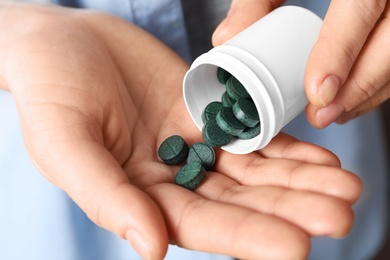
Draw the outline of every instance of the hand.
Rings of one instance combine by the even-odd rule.
[[[389,1],[375,1],[333,0],[326,15],[319,37],[312,51],[308,61],[305,76],[305,85],[309,103],[306,110],[308,121],[317,128],[324,128],[335,120],[339,123],[343,123],[376,107],[390,97],[390,52],[388,47],[390,40],[390,22],[388,18],[390,11]],[[255,0],[233,0],[231,8],[226,19],[222,22],[213,35],[213,45],[220,45],[286,1],[276,0],[263,1]]]
[[[154,38],[129,23],[105,14],[68,9],[25,5],[16,5],[3,11],[1,18],[5,24],[15,25],[0,29],[0,86],[11,91],[16,101],[27,149],[35,165],[46,178],[66,192],[96,224],[128,240],[145,259],[163,259],[169,242],[189,249],[220,253],[241,258],[275,258],[279,259],[304,258],[309,252],[309,236],[323,236],[340,237],[346,235],[354,220],[351,206],[361,194],[361,184],[356,176],[339,168],[339,161],[334,155],[320,147],[298,141],[281,133],[263,150],[243,156],[233,155],[218,149],[214,172],[209,172],[205,181],[194,193],[172,183],[178,167],[167,166],[157,159],[158,145],[171,134],[181,134],[190,144],[201,140],[201,134],[189,117],[183,101],[181,83],[188,66],[171,51]],[[29,26],[24,26],[27,19]]]
[[[310,102],[306,111],[309,122],[315,127],[322,128],[327,126],[334,121],[344,123],[378,106],[384,101],[390,97],[390,51],[388,47],[390,40],[389,1],[355,1],[333,0],[326,15],[319,38],[312,51],[307,64],[305,79],[306,92]]]

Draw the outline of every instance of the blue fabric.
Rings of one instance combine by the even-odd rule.
[[[93,224],[65,193],[48,182],[39,174],[30,161],[24,146],[14,102],[10,94],[0,90],[0,116],[1,120],[0,131],[0,259],[25,260],[110,260],[141,259],[126,242]],[[387,214],[386,209],[386,196],[387,172],[383,138],[379,117],[376,111],[342,126],[332,125],[324,130],[316,130],[309,125],[303,115],[292,121],[284,130],[300,139],[312,142],[328,148],[339,156],[344,167],[358,174],[363,180],[365,187],[362,199],[355,205],[356,223],[349,237],[342,240],[335,240],[327,238],[313,238],[313,248],[309,259],[370,259],[380,245],[383,239]],[[190,62],[187,39],[179,0],[57,0],[64,5],[82,8],[90,8],[111,13],[133,22],[158,37],[185,59]],[[166,259],[184,259],[215,260],[230,259],[226,257],[190,251],[171,246]],[[294,0],[286,3],[305,6],[324,16],[329,1],[316,1]]]
[[[168,46],[174,50],[184,59],[188,62],[190,62],[190,53],[188,47],[187,39],[182,11],[181,2],[180,0],[131,0],[113,0],[109,1],[105,0],[55,0],[56,3],[70,7],[84,8],[88,8],[110,13],[128,20],[136,24],[157,37]]]

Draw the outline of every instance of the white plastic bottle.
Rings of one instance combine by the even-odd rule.
[[[221,67],[238,79],[244,86],[255,103],[260,117],[261,131],[257,137],[247,140],[240,140],[236,139],[221,148],[234,154],[245,154],[265,147],[271,140],[286,124],[303,111],[308,102],[304,90],[304,74],[307,60],[311,50],[318,37],[322,21],[318,16],[306,9],[294,6],[284,6],[273,11],[221,46],[216,47],[196,59],[191,66],[184,79],[183,86],[185,103],[190,114],[197,127],[202,130],[203,124],[201,116],[203,110],[211,101],[220,101],[225,88],[217,79],[217,68]]]

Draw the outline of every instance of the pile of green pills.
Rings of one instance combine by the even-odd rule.
[[[164,140],[159,147],[158,154],[162,161],[169,165],[177,165],[186,160],[186,164],[179,171],[176,175],[175,183],[183,187],[192,190],[196,189],[202,182],[205,179],[207,171],[212,169],[215,163],[216,157],[214,149],[206,143],[199,142],[199,143],[192,144],[190,148],[182,137],[177,135],[173,135]]]
[[[175,182],[179,185],[190,190],[196,189],[202,182],[205,179],[207,171],[211,170],[215,163],[216,157],[214,147],[220,147],[225,145],[235,138],[245,140],[253,138],[260,134],[260,121],[257,109],[249,94],[241,83],[233,76],[222,68],[218,68],[217,73],[217,77],[220,83],[226,86],[226,90],[221,97],[221,101],[215,101],[208,104],[202,113],[202,121],[204,124],[202,131],[202,136],[205,142],[200,142],[189,146],[181,136],[175,135],[169,137],[162,142],[158,150],[158,155],[162,161],[169,165],[176,165],[181,164],[185,159],[186,162],[176,175]]]
[[[251,139],[260,134],[260,121],[257,109],[249,94],[241,83],[233,76],[228,72],[221,68],[217,68],[217,77],[220,83],[225,85],[226,89],[221,98],[221,102],[217,101],[213,101],[206,106],[202,114],[202,120],[204,124],[202,131],[202,136],[206,143],[213,147],[218,147],[226,145],[234,138],[244,140]]]

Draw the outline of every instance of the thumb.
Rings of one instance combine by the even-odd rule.
[[[323,24],[320,34],[319,39],[313,49],[307,63],[305,79],[306,93],[311,104],[320,108],[330,105],[335,98],[340,88],[346,80],[355,62],[371,31],[377,22],[383,11],[387,1],[356,1],[334,0],[330,5]],[[334,120],[343,112],[340,108],[333,118]]]
[[[40,133],[36,136],[31,136],[27,133],[28,149],[34,163],[42,174],[53,183],[65,191],[80,207],[95,224],[114,233],[120,237],[127,240],[144,259],[163,259],[169,242],[165,222],[159,208],[149,196],[137,187],[131,184],[125,172],[108,150],[100,143],[87,138],[78,139],[67,136],[63,138],[64,142],[60,141],[51,134]]]
[[[267,14],[285,2],[285,0],[233,0],[230,8],[226,18],[222,21],[213,34],[212,39],[213,46],[217,46],[222,44]]]

